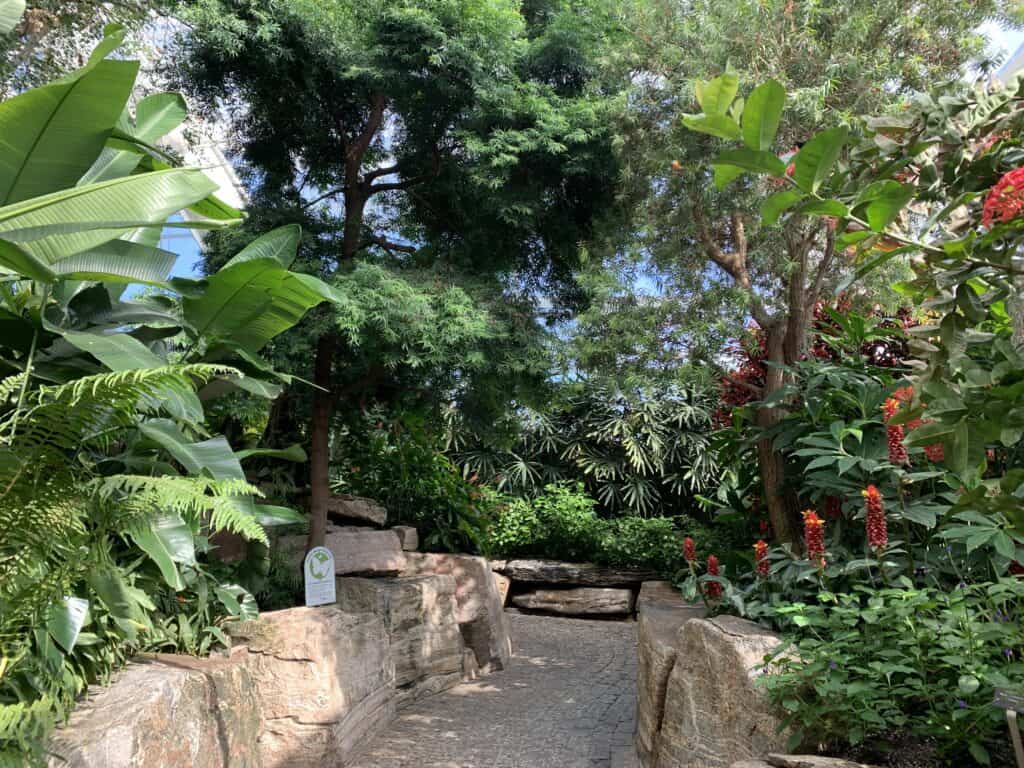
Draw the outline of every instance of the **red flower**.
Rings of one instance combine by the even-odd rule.
[[[888,425],[887,430],[888,455],[890,463],[897,465],[905,465],[908,461],[908,456],[904,441],[904,431],[902,425]],[[882,407],[884,418],[887,423],[895,416],[899,409],[899,401],[894,398],[889,398],[884,402]]]
[[[836,496],[827,496],[825,502],[826,504],[825,509],[826,517],[830,519],[839,519],[842,515],[842,503],[840,498]]]
[[[758,540],[754,546],[755,553],[756,571],[758,577],[764,578],[769,575],[768,546],[764,540]]]
[[[785,172],[786,176],[793,177],[795,172],[795,163],[791,163],[786,167]]]
[[[907,386],[905,387],[899,388],[893,393],[893,397],[900,403],[908,403],[913,399],[914,391],[912,386]]]
[[[722,591],[722,585],[717,582],[711,581],[706,583],[706,593],[708,598],[712,600],[718,599],[721,595]],[[707,567],[707,574],[711,576],[719,576],[719,562],[716,556],[712,554],[708,556]]]
[[[683,544],[683,551],[684,559],[689,563],[695,562],[696,558],[695,544],[693,539],[690,537],[685,537]]]
[[[768,535],[770,532],[770,524],[768,520],[762,519],[759,524],[759,528],[762,535]]]
[[[982,221],[985,226],[990,227],[996,222],[1006,223],[1018,217],[1024,209],[1024,168],[1018,168],[1006,173],[993,187],[984,201]]]
[[[887,526],[884,508],[881,494],[874,485],[870,485],[861,493],[865,499],[866,515],[866,527],[868,543],[871,548],[876,550],[883,549],[887,546]]]
[[[825,521],[820,518],[814,510],[807,510],[803,513],[804,525],[804,537],[808,560],[816,561],[820,568],[824,569],[826,562],[824,556],[825,552],[824,533]]]
[[[933,443],[935,444],[926,445],[923,449],[928,459],[934,463],[942,463],[944,460],[944,447],[942,443]]]

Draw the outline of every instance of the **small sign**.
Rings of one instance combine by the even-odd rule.
[[[1004,710],[1012,710],[1020,713],[1024,713],[1024,694],[1018,693],[1005,689],[996,689],[994,698],[993,705]]]
[[[304,561],[305,600],[306,606],[315,606],[336,603],[335,572],[335,560],[332,552],[324,546],[318,546],[310,550],[307,554]]]

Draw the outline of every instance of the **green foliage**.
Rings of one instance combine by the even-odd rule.
[[[761,678],[771,700],[790,714],[784,723],[793,726],[792,749],[804,742],[832,745],[873,743],[877,754],[864,757],[879,759],[886,750],[885,738],[906,731],[936,746],[943,764],[964,765],[969,761],[989,765],[1011,765],[1004,713],[992,706],[994,689],[1018,687],[1024,671],[1020,656],[1024,636],[1019,619],[1024,605],[1024,581],[1014,580],[963,585],[953,590],[859,587],[847,594],[822,593],[806,602],[796,602],[776,608],[777,619],[798,638],[772,661],[772,673]]]
[[[41,759],[42,738],[88,684],[106,679],[128,656],[147,647],[201,654],[226,641],[225,622],[255,615],[255,602],[226,569],[209,564],[209,536],[227,530],[266,543],[265,525],[302,521],[291,509],[261,504],[240,463],[259,451],[239,453],[205,426],[204,402],[232,389],[272,395],[274,371],[255,355],[266,342],[298,321],[308,308],[336,295],[315,277],[288,272],[298,233],[270,233],[205,282],[168,278],[175,256],[155,248],[156,237],[170,215],[190,208],[188,225],[215,229],[239,222],[241,215],[209,194],[216,187],[199,170],[170,167],[152,142],[183,119],[182,98],[168,93],[140,100],[133,120],[127,108],[137,64],[105,58],[121,43],[123,31],[112,28],[84,67],[59,81],[0,103],[0,121],[9,140],[0,152],[0,324],[0,368],[0,586],[0,760]],[[148,283],[161,290],[137,299],[125,297],[126,283]],[[290,461],[305,458],[301,451],[268,451]]]
[[[474,474],[505,492],[531,495],[553,480],[581,480],[607,513],[624,513],[647,516],[685,508],[693,494],[709,487],[716,469],[714,457],[707,447],[711,421],[709,390],[699,385],[684,387],[670,386],[624,391],[611,385],[591,382],[561,384],[545,411],[513,414],[519,437],[506,451],[495,450],[497,443],[492,432],[486,441],[480,438],[466,446],[460,444],[467,440],[455,423],[450,440],[466,474]]]
[[[497,557],[534,557],[647,568],[671,575],[682,565],[681,545],[684,534],[693,537],[704,552],[723,545],[717,533],[684,515],[673,518],[644,518],[632,516],[604,520],[596,514],[596,502],[585,493],[583,484],[564,483],[548,484],[540,494],[531,499],[506,497],[496,501],[484,545],[484,553]]]
[[[411,525],[417,527],[425,549],[454,552],[476,551],[480,548],[491,499],[475,486],[465,481],[454,465],[439,449],[438,443],[421,420],[412,415],[392,420],[383,411],[377,410],[362,415],[361,420],[340,435],[338,449],[345,462],[337,462],[332,486],[336,490],[371,497],[388,509],[390,523]]]

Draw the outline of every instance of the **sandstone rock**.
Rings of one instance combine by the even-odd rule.
[[[381,617],[389,635],[390,655],[394,667],[398,706],[405,706],[425,695],[440,692],[461,682],[463,671],[463,642],[456,616],[456,579],[448,574],[410,577],[377,579],[355,578],[338,578],[337,583],[338,606],[347,611],[372,614]]]
[[[836,758],[818,756],[770,754],[763,759],[744,760],[733,764],[730,768],[872,768],[866,765]]]
[[[69,722],[54,733],[48,745],[51,756],[48,765],[78,768],[162,768],[169,766],[195,766],[199,768],[257,768],[262,765],[256,745],[259,725],[258,703],[249,673],[242,665],[223,659],[198,659],[168,655],[141,657],[127,666],[109,686],[91,694],[74,709]]]
[[[768,766],[775,768],[870,768],[870,766],[838,758],[808,755],[795,755],[769,754],[764,759]]]
[[[492,575],[502,606],[507,605],[508,597],[512,582],[509,578],[497,572],[493,572]]]
[[[779,637],[749,621],[729,616],[710,619],[690,619],[678,630],[676,660],[668,679],[661,730],[657,742],[656,768],[726,768],[736,762],[784,749],[788,733],[776,733],[781,718],[754,682],[763,673],[764,657],[779,647]]]
[[[367,522],[382,527],[386,524],[387,516],[387,510],[372,499],[345,494],[335,494],[330,497],[327,511],[329,518],[342,521],[350,521]]]
[[[243,664],[250,674],[261,712],[258,746],[263,768],[303,768],[343,762],[354,749],[389,723],[395,712],[395,676],[385,625],[379,617],[367,613],[349,614],[332,605],[315,608],[296,608],[269,613],[232,629],[234,641],[230,658]],[[161,765],[176,765],[168,760]]]
[[[571,563],[549,560],[527,559],[508,560],[500,568],[496,563],[494,569],[515,581],[564,585],[607,587],[622,587],[638,585],[644,581],[658,579],[658,574],[652,571],[626,568],[611,568],[589,563]]]
[[[489,564],[484,558],[465,555],[410,553],[407,557],[406,575],[433,573],[453,576],[456,582],[457,618],[465,644],[474,652],[481,672],[486,673],[507,668],[512,654],[509,627],[503,608],[503,600],[497,587]]]
[[[394,526],[391,530],[397,534],[399,538],[401,548],[405,551],[416,551],[419,546],[418,532],[416,528],[411,526]]]
[[[379,530],[370,528],[328,525],[324,545],[333,552],[335,559],[335,570],[338,575],[363,574],[390,576],[398,575],[405,567],[406,561],[398,535],[392,530]],[[279,538],[277,545],[285,556],[295,563],[296,568],[300,568],[306,549],[306,536],[289,535]]]
[[[667,581],[643,582],[637,601],[638,641],[638,687],[637,728],[635,742],[637,752],[644,764],[653,766],[657,750],[657,742],[662,723],[668,679],[676,659],[676,642],[678,630],[684,622],[692,618],[701,618],[707,613],[704,605],[686,603],[680,593]]]
[[[632,613],[634,602],[633,592],[628,589],[585,587],[560,590],[538,590],[512,597],[512,603],[519,608],[543,611],[565,615],[585,616],[590,615],[627,615]]]

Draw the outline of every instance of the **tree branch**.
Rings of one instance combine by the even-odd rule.
[[[362,243],[361,248],[370,245],[376,245],[388,251],[389,253],[398,252],[413,254],[419,252],[416,247],[390,241],[383,237],[379,236],[370,236]]]
[[[730,218],[734,250],[726,253],[712,235],[703,207],[695,195],[691,195],[692,212],[699,239],[710,259],[732,277],[735,283],[750,295],[751,302],[751,311],[754,318],[763,328],[767,328],[773,321],[753,287],[747,267],[747,253],[748,245],[741,213],[733,212]]]
[[[363,183],[365,184],[371,182],[375,179],[384,176],[390,175],[399,171],[400,165],[396,162],[395,164],[378,168],[370,171],[363,175]]]
[[[338,187],[332,189],[305,203],[300,208],[304,210],[309,208],[324,200],[337,195],[345,191],[345,187]]]
[[[836,237],[834,229],[828,227],[826,235],[826,242],[823,255],[818,267],[810,293],[806,296],[805,303],[805,307],[809,312],[817,301],[824,286],[824,281],[833,261],[836,250],[835,245]]]

